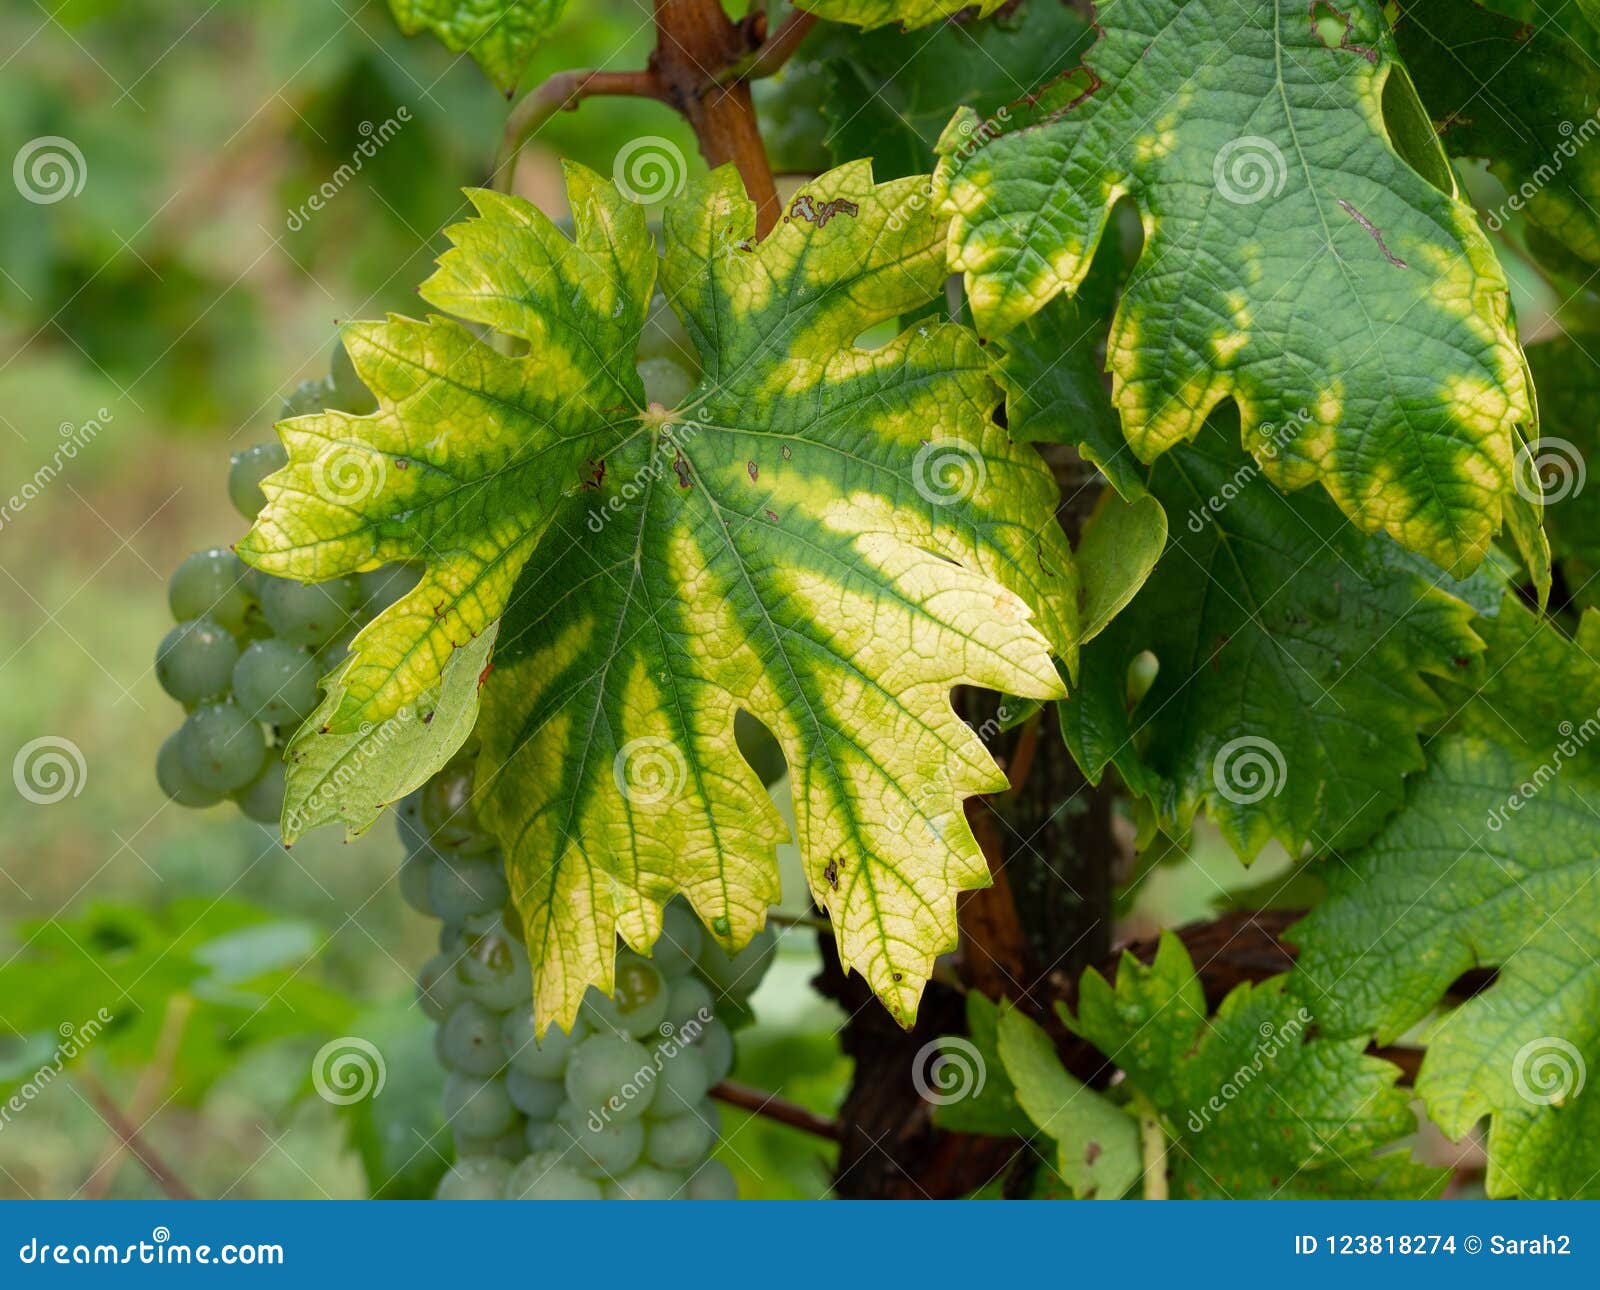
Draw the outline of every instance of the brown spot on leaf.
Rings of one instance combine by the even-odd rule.
[[[765,511],[766,518],[775,523],[779,521],[779,515],[769,508],[768,507]]]
[[[820,229],[838,214],[854,218],[859,212],[859,205],[846,199],[838,198],[818,203],[808,194],[799,194],[790,205],[789,216],[806,220]]]
[[[750,459],[747,463],[747,472],[752,482],[758,480],[759,470],[757,462]]]
[[[1308,9],[1313,36],[1326,47],[1359,55],[1375,66],[1378,62],[1378,55],[1375,49],[1357,44],[1352,40],[1352,19],[1327,0],[1311,0]],[[1328,46],[1318,25],[1323,16],[1341,21],[1343,25],[1339,45]]]
[[[681,450],[677,450],[674,455],[673,468],[680,487],[687,489],[692,485],[692,477],[689,465]]]
[[[1381,231],[1353,205],[1344,199],[1338,199],[1338,205],[1367,232],[1371,235],[1386,258],[1395,267],[1403,270],[1408,268],[1407,262],[1394,255],[1387,246]]]
[[[476,684],[480,687],[484,684],[495,666],[493,662],[489,661],[485,665],[480,672]]]
[[[606,468],[604,460],[587,462],[587,471],[580,479],[580,488],[587,490],[594,490],[599,488],[605,476]]]
[[[397,469],[402,471],[408,469],[410,463],[408,459],[403,457],[398,457],[394,459],[394,464]]]
[[[837,858],[831,859],[824,869],[823,874],[824,878],[836,893],[839,889],[839,864]]]
[[[792,458],[792,449],[787,445],[783,445],[781,449],[781,454],[783,458],[787,460]]]

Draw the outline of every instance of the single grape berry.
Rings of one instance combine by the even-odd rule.
[[[286,466],[288,459],[287,450],[276,439],[252,445],[232,455],[227,483],[230,500],[236,509],[248,520],[254,520],[266,503],[265,495],[260,486],[262,479]]]
[[[232,684],[233,670],[239,655],[239,647],[232,635],[213,620],[202,617],[181,623],[170,631],[158,646],[155,669],[157,679],[167,693],[182,703],[189,704],[226,696]]]
[[[506,903],[509,893],[499,855],[488,857],[452,855],[436,851],[436,858],[428,877],[428,898],[436,915],[448,923],[458,923],[470,916],[498,909]]]
[[[650,1163],[667,1170],[687,1170],[699,1163],[711,1149],[715,1136],[713,1125],[696,1112],[651,1122],[645,1139],[645,1154]]]
[[[230,549],[216,547],[194,553],[184,559],[171,578],[168,591],[169,604],[174,617],[178,622],[207,617],[236,635],[242,630],[253,599],[247,583],[245,566]]]
[[[183,767],[180,752],[181,739],[179,730],[168,736],[157,753],[156,774],[158,785],[167,796],[178,805],[190,808],[206,808],[222,800],[222,794],[205,788],[193,779]]]
[[[590,1032],[580,1015],[570,1034],[554,1024],[548,1027],[542,1041],[535,1041],[533,1012],[524,999],[520,1006],[507,1013],[502,1022],[502,1039],[511,1066],[534,1078],[555,1080],[562,1077],[571,1053]]]
[[[593,1029],[643,1038],[652,1034],[667,1016],[668,995],[665,982],[660,973],[647,961],[633,954],[620,954],[616,960],[614,992],[609,998],[593,987],[587,992],[583,1005],[583,1014]]]
[[[366,622],[376,617],[416,587],[421,580],[422,570],[417,564],[396,561],[358,575],[360,598],[359,616]]]
[[[247,785],[262,768],[266,755],[266,742],[260,726],[234,703],[214,703],[199,707],[187,718],[179,732],[179,751],[183,770],[202,788],[219,793],[228,793]]]
[[[613,1178],[625,1172],[639,1161],[644,1152],[646,1133],[644,1124],[637,1120],[608,1119],[597,1113],[581,1114],[569,1102],[555,1118],[557,1130],[568,1136],[582,1162],[573,1161],[578,1168],[605,1178]]]
[[[360,379],[342,341],[335,342],[331,358],[329,382],[331,389],[331,403],[340,409],[357,415],[364,415],[377,409],[378,401],[370,390]]]
[[[694,1046],[680,1046],[668,1056],[664,1045],[658,1052],[660,1070],[655,1081],[657,1086],[650,1113],[658,1119],[690,1114],[711,1088],[710,1072],[703,1054]]]
[[[258,775],[243,788],[233,794],[234,800],[248,818],[264,824],[276,824],[281,820],[286,792],[286,765],[278,750],[269,750],[264,767]]]
[[[417,977],[417,994],[419,1005],[427,1016],[436,1021],[444,1019],[465,997],[464,989],[456,972],[454,955],[442,952],[427,961],[419,971]]]
[[[458,968],[467,996],[498,1012],[504,1012],[528,996],[531,983],[531,970],[526,952],[519,939],[511,935],[500,925],[495,930],[474,936],[461,957]]]
[[[269,576],[261,586],[261,607],[275,634],[292,644],[314,648],[323,645],[348,626],[356,603],[357,589],[354,578],[343,577],[317,583],[301,583]]]
[[[709,937],[698,960],[698,968],[716,993],[740,1000],[747,999],[765,975],[775,949],[776,937],[769,927],[755,934],[746,947],[731,958]]]
[[[655,1063],[649,1050],[635,1040],[611,1034],[596,1034],[585,1039],[572,1054],[565,1073],[565,1084],[569,1098],[580,1113],[603,1111],[614,1119],[634,1119],[644,1115],[656,1093]]]
[[[463,1000],[451,1012],[436,1034],[436,1046],[440,1062],[448,1068],[479,1076],[492,1075],[505,1065],[505,1055],[500,1036],[500,1017],[472,1000]]]
[[[436,1192],[436,1200],[496,1200],[502,1199],[513,1169],[510,1162],[490,1156],[476,1156],[456,1161],[441,1179]]]
[[[600,1184],[584,1175],[563,1159],[559,1152],[547,1151],[530,1156],[516,1166],[507,1182],[504,1197],[511,1200],[600,1200],[602,1196]]]
[[[719,1161],[712,1160],[705,1163],[690,1179],[687,1194],[690,1200],[738,1200],[738,1192],[736,1183],[730,1170]]]
[[[559,1081],[535,1079],[514,1068],[506,1072],[505,1078],[508,1094],[519,1111],[533,1120],[550,1120],[565,1102],[565,1089]]]
[[[664,977],[673,980],[684,977],[692,972],[705,940],[703,929],[698,918],[685,900],[678,896],[668,903],[663,910],[662,930],[651,951],[651,962]]]
[[[495,840],[479,823],[473,801],[475,789],[476,759],[471,756],[459,756],[431,778],[420,791],[420,818],[423,832],[438,849],[476,855],[495,847]]]
[[[603,1193],[607,1199],[626,1200],[667,1200],[676,1198],[684,1193],[688,1181],[683,1175],[663,1170],[647,1164],[639,1164],[624,1174],[609,1181]]]
[[[302,381],[284,400],[280,410],[280,420],[319,412],[326,408],[333,393],[331,381],[325,379]]]
[[[317,685],[318,673],[314,656],[304,649],[277,638],[253,641],[238,658],[232,676],[234,697],[243,709],[257,720],[270,725],[299,725],[315,708],[319,698]]]
[[[637,363],[638,375],[644,384],[646,402],[669,409],[678,408],[695,388],[696,378],[671,358],[645,358]]]
[[[472,1137],[491,1138],[504,1133],[516,1121],[516,1113],[502,1080],[490,1078],[486,1080],[453,1070],[446,1077],[443,1094],[443,1105],[446,1119],[453,1129]]]

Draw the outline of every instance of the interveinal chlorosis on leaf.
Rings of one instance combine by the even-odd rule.
[[[589,172],[568,167],[576,242],[524,201],[475,193],[481,216],[450,231],[453,246],[423,290],[427,300],[528,345],[508,358],[447,318],[350,327],[346,345],[380,407],[366,418],[330,413],[283,424],[290,465],[264,483],[269,505],[242,551],[258,565],[309,578],[402,556],[424,565],[422,583],[357,638],[332,726],[383,717],[436,680],[450,654],[503,615],[479,722],[481,815],[500,838],[530,951],[539,1021],[570,1022],[589,983],[609,990],[616,933],[643,950],[658,936],[662,905],[680,890],[730,949],[750,939],[778,894],[774,848],[788,832],[734,742],[734,715],[743,708],[773,731],[789,763],[800,850],[813,895],[834,920],[842,962],[860,971],[894,1014],[909,1024],[935,955],[955,944],[955,895],[989,880],[960,803],[1006,783],[981,743],[950,707],[951,687],[970,683],[1038,699],[1062,692],[1055,659],[1075,665],[1077,586],[1070,550],[1054,516],[1056,483],[1032,449],[1012,442],[990,416],[998,397],[974,336],[953,324],[922,321],[876,349],[854,343],[869,328],[920,310],[944,290],[943,229],[918,178],[876,186],[866,162],[831,171],[794,197],[779,228],[757,245],[753,210],[731,169],[694,184],[666,213],[662,285],[699,353],[702,381],[676,410],[646,403],[633,361],[657,266],[642,214]],[[371,466],[363,495],[330,498],[316,487],[339,453]]]
[[[1081,94],[1047,121],[971,146],[987,134],[952,122],[936,185],[951,216],[951,264],[964,272],[979,329],[1002,334],[1084,280],[1116,201],[1131,196],[1142,216],[1146,241],[1117,312],[1107,354],[1126,439],[1145,461],[1196,435],[1216,403],[1230,396],[1241,408],[1243,439],[1274,483],[1287,490],[1321,481],[1349,517],[1461,572],[1478,564],[1498,527],[1511,481],[1513,428],[1531,419],[1531,402],[1500,268],[1468,205],[1429,182],[1396,154],[1384,129],[1385,85],[1399,65],[1381,8],[1374,0],[1305,5],[1297,0],[1110,0],[1097,11],[1103,34],[1087,55]],[[1261,426],[1297,427],[1267,455]]]

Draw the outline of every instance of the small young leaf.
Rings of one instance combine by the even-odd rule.
[[[870,29],[896,22],[907,28],[923,27],[930,23],[950,18],[963,10],[971,11],[976,17],[983,17],[998,8],[1006,0],[796,0],[798,6],[824,19]]]
[[[470,53],[499,91],[510,93],[516,86],[536,44],[561,17],[568,0],[388,0],[399,27],[408,37],[425,30],[433,32],[450,51]]]

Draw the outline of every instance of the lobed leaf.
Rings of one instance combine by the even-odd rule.
[[[408,36],[431,30],[451,52],[469,52],[498,90],[509,94],[516,86],[536,44],[561,17],[568,0],[388,0],[400,29]]]

